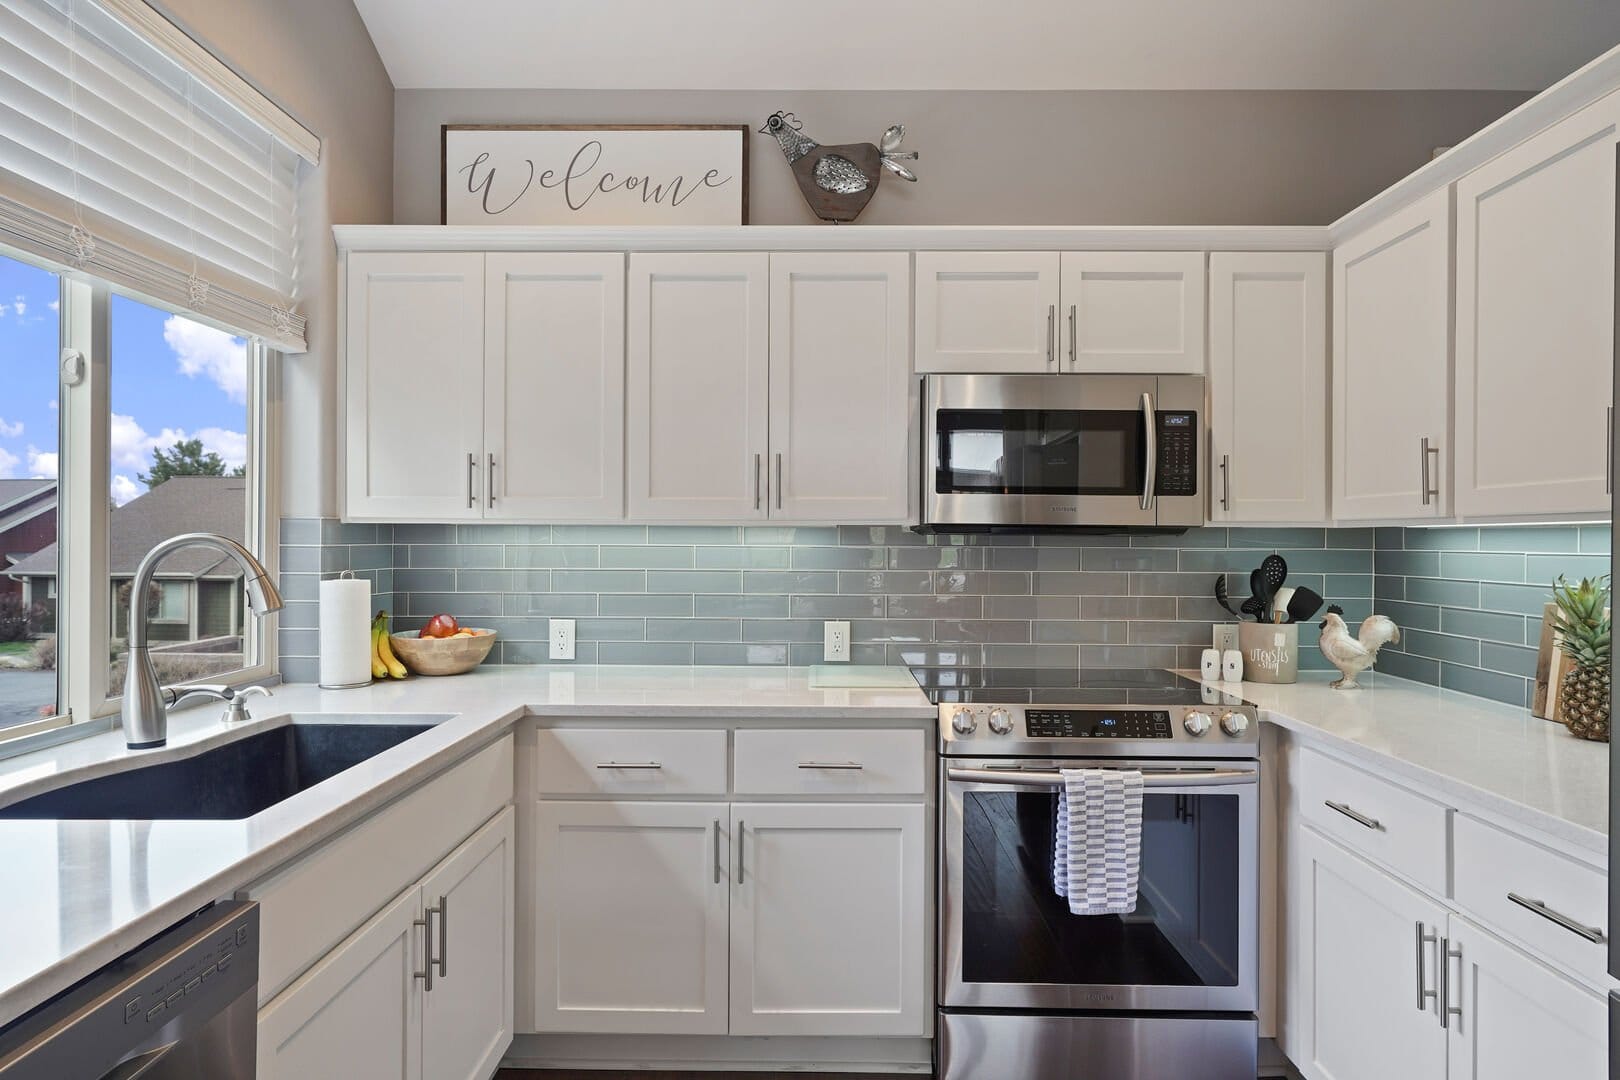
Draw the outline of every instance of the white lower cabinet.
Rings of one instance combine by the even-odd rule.
[[[302,1080],[328,1076],[354,1080],[484,1080],[492,1076],[512,1037],[512,1003],[514,812],[509,806],[464,842],[437,867],[330,952],[259,1012],[256,1074],[260,1080]]]
[[[733,828],[738,838],[731,911],[730,1033],[741,1035],[919,1035],[926,1031],[926,930],[924,908],[926,832],[922,805],[877,805],[762,803],[732,805]]]
[[[727,904],[726,856],[729,809],[726,803],[616,802],[540,802],[535,815],[534,949],[535,999],[534,1031],[548,1032],[683,1034],[724,1034],[727,1029]]]

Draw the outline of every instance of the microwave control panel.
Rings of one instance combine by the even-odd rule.
[[[1158,496],[1192,496],[1198,494],[1197,477],[1198,466],[1197,435],[1197,413],[1188,412],[1160,411],[1156,413],[1157,427],[1157,476],[1155,492]]]

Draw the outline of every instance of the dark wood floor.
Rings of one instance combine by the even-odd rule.
[[[718,1080],[813,1080],[895,1080],[892,1076],[847,1073],[833,1074],[742,1072],[678,1072],[644,1071],[631,1072],[530,1070],[504,1069],[496,1074],[496,1080]]]

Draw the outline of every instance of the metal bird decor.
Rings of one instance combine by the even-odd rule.
[[[802,132],[802,123],[792,112],[776,111],[759,131],[775,137],[811,210],[823,221],[842,223],[855,221],[875,193],[884,168],[910,183],[918,178],[903,162],[917,160],[918,153],[898,151],[905,134],[902,124],[887,127],[877,145],[868,143],[822,146]]]

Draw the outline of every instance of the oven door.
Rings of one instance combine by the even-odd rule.
[[[1252,762],[941,758],[943,806],[940,918],[940,1002],[946,1008],[1165,1010],[1253,1012],[1257,1007],[1258,763]],[[1139,768],[1145,776],[1138,909],[1130,915],[1075,916],[1053,888],[1053,856],[1060,782],[1058,768]]]

